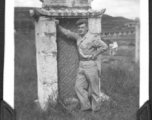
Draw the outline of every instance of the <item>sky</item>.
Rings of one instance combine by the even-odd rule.
[[[92,8],[96,10],[100,10],[101,9],[106,8],[106,10],[105,14],[107,14],[113,16],[122,16],[127,18],[134,19],[137,17],[140,17],[140,0],[93,0],[92,4]],[[40,0],[15,0],[15,5],[16,7],[20,6],[25,7],[40,7],[42,6],[42,2],[41,4]]]

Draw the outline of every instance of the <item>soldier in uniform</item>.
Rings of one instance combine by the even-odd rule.
[[[72,38],[77,41],[77,45],[78,49],[80,62],[79,61],[79,66],[75,83],[75,90],[78,97],[80,101],[81,105],[81,110],[87,110],[92,109],[93,111],[97,111],[99,110],[101,105],[100,93],[100,88],[99,83],[100,85],[99,73],[100,65],[98,61],[97,63],[97,57],[102,53],[108,49],[107,45],[102,41],[100,37],[93,34],[89,33],[88,28],[88,23],[86,19],[81,19],[76,22],[76,23],[78,26],[78,33],[72,32],[58,25],[57,25],[60,32],[69,38]]]

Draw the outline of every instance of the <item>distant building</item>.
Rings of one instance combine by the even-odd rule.
[[[129,30],[128,35],[132,35],[131,30],[130,32]]]
[[[112,36],[111,33],[108,33],[107,37],[108,35],[109,37]]]
[[[130,23],[125,23],[124,26],[129,27],[135,27],[137,23],[138,22],[128,22]]]
[[[122,34],[122,32],[120,32],[119,31],[118,36],[121,36]]]
[[[123,36],[127,35],[127,32],[125,31],[121,34],[123,34]]]
[[[102,33],[102,37],[106,37],[106,34],[104,33]]]
[[[113,36],[117,36],[117,33],[114,33]]]

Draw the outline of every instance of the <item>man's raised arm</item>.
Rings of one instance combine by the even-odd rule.
[[[59,32],[60,32],[66,36],[68,38],[72,38],[76,40],[77,40],[78,35],[76,34],[78,33],[72,32],[71,31],[66,29],[59,25],[57,25],[57,26],[59,30]]]

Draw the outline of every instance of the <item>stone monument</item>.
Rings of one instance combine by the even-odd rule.
[[[83,18],[88,19],[88,27],[90,32],[94,34],[100,35],[102,30],[101,21],[102,16],[106,10],[104,9],[97,11],[91,9],[91,4],[92,0],[42,0],[42,8],[38,8],[30,11],[31,16],[35,19],[35,31],[36,51],[37,71],[38,81],[37,79],[38,85],[38,101],[42,109],[42,110],[46,110],[49,104],[55,105],[59,99],[64,101],[66,98],[73,97],[75,93],[74,88],[74,83],[78,66],[78,61],[79,63],[76,47],[76,42],[70,40],[58,34],[56,26],[56,19],[58,19],[61,25],[66,27],[73,31],[76,31],[75,23],[78,19]]]

